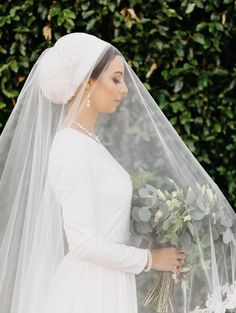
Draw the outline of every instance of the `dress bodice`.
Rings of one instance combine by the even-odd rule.
[[[129,229],[132,189],[132,183],[128,172],[121,166],[104,146],[85,134],[71,128],[65,128],[57,133],[54,138],[50,152],[48,173],[50,182],[57,198],[62,208],[63,222],[70,253],[74,254],[79,258],[91,261],[92,254],[97,259],[92,262],[98,262],[102,261],[104,265],[114,268],[118,265],[128,271],[140,272],[145,266],[147,259],[147,249],[143,249],[130,246],[123,244],[129,239]],[[109,257],[104,256],[109,253]]]

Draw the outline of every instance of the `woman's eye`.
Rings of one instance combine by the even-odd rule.
[[[118,81],[120,80],[114,79],[112,80],[117,84],[122,82]]]

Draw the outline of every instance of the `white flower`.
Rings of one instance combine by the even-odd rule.
[[[213,223],[215,224],[216,222],[216,213],[214,211],[212,214]]]
[[[186,221],[191,221],[191,215],[190,214],[185,216],[184,216],[183,220]]]
[[[176,207],[180,207],[180,202],[176,199],[175,198],[171,200],[167,200],[166,202],[170,209],[171,208],[172,209]]]
[[[206,193],[209,200],[211,203],[213,200],[213,193],[211,189],[209,188],[210,189],[206,189]]]
[[[159,189],[157,189],[157,194],[159,198],[163,201],[166,201],[166,198],[162,191]]]
[[[162,217],[163,213],[161,210],[158,210],[155,214],[155,222],[159,222],[157,221]]]
[[[173,279],[176,284],[178,281],[179,281],[177,275],[177,273],[173,273],[172,276]]]
[[[167,190],[164,191],[167,197],[168,196],[170,195],[168,191]]]
[[[206,188],[205,184],[204,184],[201,189],[202,191],[203,196],[204,195],[206,190]]]
[[[176,197],[178,193],[175,191],[174,190],[171,194],[173,199],[174,198]]]
[[[200,189],[201,191],[201,185],[197,182],[196,184],[199,190]]]

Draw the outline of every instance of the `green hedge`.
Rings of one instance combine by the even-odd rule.
[[[161,108],[190,149],[219,186],[233,207],[236,203],[236,185],[234,164],[236,143],[235,121],[236,95],[236,68],[235,64],[236,56],[236,2],[232,0],[164,1],[159,0],[140,1],[136,0],[124,1],[110,1],[106,0],[94,1],[77,0],[47,1],[30,1],[7,1],[0,5],[0,75],[1,83],[0,106],[0,129],[2,130],[15,103],[18,95],[33,64],[44,49],[52,45],[58,37],[72,31],[83,31],[94,34],[113,44],[123,53]]]

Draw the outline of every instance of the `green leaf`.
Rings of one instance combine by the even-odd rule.
[[[108,5],[109,10],[112,12],[114,12],[116,8],[116,7],[115,3],[112,3]]]
[[[64,17],[67,18],[71,19],[75,19],[76,17],[75,13],[69,9],[64,9],[63,12]]]
[[[232,3],[234,0],[224,0],[223,3],[226,4]]]
[[[85,19],[93,15],[94,15],[95,11],[93,10],[89,10],[87,11],[82,13],[82,17]]]
[[[214,128],[216,131],[216,132],[220,133],[222,129],[221,126],[221,124],[220,123],[216,123],[215,125],[214,123]]]
[[[176,93],[180,91],[182,89],[183,85],[183,80],[181,79],[177,79],[175,82],[174,92]]]
[[[208,26],[208,23],[206,22],[200,22],[198,25],[197,23],[196,30],[198,32],[204,29]]]
[[[18,66],[18,62],[17,64],[16,60],[14,60],[10,62],[10,68],[11,68],[13,72],[17,73],[19,68]]]
[[[14,98],[18,96],[18,91],[13,89],[11,90],[7,90],[5,86],[5,85],[7,81],[7,79],[5,75],[2,79],[1,84],[2,89],[2,93],[8,98]]]
[[[189,14],[193,11],[195,7],[195,3],[188,3],[187,9],[186,9],[185,13],[188,14]]]
[[[200,43],[198,44],[204,45],[205,43],[205,38],[202,34],[198,33],[195,33],[192,38],[193,38],[194,41]]]
[[[6,103],[0,101],[0,110],[6,107]]]

